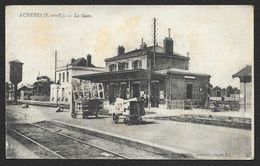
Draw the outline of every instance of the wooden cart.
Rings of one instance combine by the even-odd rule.
[[[123,119],[124,121],[127,125],[136,124],[142,123],[142,116],[146,115],[145,114],[144,105],[144,100],[137,100],[135,101],[127,100],[123,102],[123,105],[118,108],[118,106],[116,106],[116,109],[122,109],[120,110],[122,111],[118,110],[113,113],[113,121],[114,123],[118,123],[120,116],[123,116]]]
[[[72,94],[73,92],[73,107],[71,115],[72,118],[76,118],[78,114],[79,115],[82,115],[83,118],[88,118],[89,116],[93,116],[98,117],[98,113],[103,107],[104,91],[103,84],[101,83],[92,83],[84,81],[80,81],[82,82],[73,82],[73,89]]]

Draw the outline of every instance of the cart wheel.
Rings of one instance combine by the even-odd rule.
[[[77,114],[73,112],[71,113],[71,117],[75,119],[77,116]]]
[[[126,119],[126,123],[127,125],[131,125],[132,123],[130,118],[128,116]]]
[[[88,114],[84,112],[83,111],[82,118],[84,119],[88,119]]]
[[[113,121],[116,125],[118,122],[119,117],[117,115],[113,115]]]
[[[137,120],[139,124],[142,124],[143,120],[142,122],[142,117],[141,116],[137,118],[139,119]]]

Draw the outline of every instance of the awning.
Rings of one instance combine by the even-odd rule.
[[[90,74],[79,75],[71,76],[74,78],[85,80],[89,80],[93,82],[104,82],[117,81],[121,81],[138,80],[142,80],[147,79],[149,78],[149,74],[151,75],[151,79],[163,79],[164,77],[164,75],[157,73],[151,72],[147,70],[142,69],[139,69],[135,70],[127,70],[110,72],[106,72]]]

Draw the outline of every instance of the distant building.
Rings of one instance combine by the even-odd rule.
[[[236,88],[234,88],[230,86],[226,87],[228,88],[222,88],[218,86],[217,86],[213,88],[212,88],[210,92],[210,100],[221,101],[239,101],[239,98],[240,90],[235,87]]]
[[[19,89],[18,87],[18,91],[19,99],[22,100],[30,100],[32,95],[33,95],[33,86],[31,85],[22,85]]]
[[[252,87],[252,67],[251,65],[247,65],[247,66],[240,70],[240,71],[233,75],[233,79],[234,78],[238,77],[240,80],[240,103],[242,110],[243,108],[249,110],[251,109]]]
[[[93,82],[99,82],[103,83],[105,92],[105,99],[109,104],[113,103],[118,96],[125,99],[136,97],[144,98],[148,107],[148,100],[150,96],[151,107],[175,108],[179,107],[183,108],[184,102],[186,100],[190,100],[199,105],[204,105],[207,99],[208,93],[207,87],[208,87],[210,76],[205,74],[196,73],[189,71],[189,62],[190,58],[187,56],[183,56],[175,52],[174,51],[174,42],[170,36],[166,37],[163,42],[163,47],[158,45],[149,47],[142,41],[139,49],[137,49],[127,52],[123,46],[119,46],[117,50],[117,55],[110,58],[105,59],[106,67],[106,72],[91,74],[86,74],[74,76],[74,78],[89,80]],[[155,57],[153,51],[155,48]]]
[[[9,100],[10,101],[14,99],[14,96],[13,98],[14,95],[14,91],[13,93],[14,89],[13,85],[9,82],[5,82],[5,100],[8,101]]]
[[[55,83],[51,85],[50,94],[50,100],[51,102],[66,103],[68,104],[72,93],[71,92],[72,86],[71,88],[72,76],[74,75],[89,74],[101,72],[105,71],[105,69],[101,67],[97,67],[93,65],[91,59],[91,55],[87,55],[87,58],[80,58],[76,59],[72,58],[69,65],[58,67],[55,72],[56,77]]]

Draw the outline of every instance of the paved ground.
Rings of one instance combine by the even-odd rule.
[[[64,112],[56,113],[54,108],[47,107],[31,106],[27,109],[19,108],[22,106],[7,106],[7,116],[12,120],[16,119],[22,122],[35,122],[45,120],[58,120],[70,124],[85,126],[108,132],[117,134],[158,144],[174,147],[195,153],[202,158],[215,159],[247,159],[252,158],[251,152],[252,136],[251,138],[252,131],[249,130],[237,129],[205,125],[170,121],[165,121],[145,119],[146,123],[142,125],[138,125],[128,126],[122,123],[116,124],[112,124],[112,118],[103,116],[97,119],[82,119],[80,116],[76,119],[72,119],[68,110]]]
[[[197,109],[187,110],[179,109],[173,110],[165,109],[153,108],[149,110],[149,112],[156,113],[158,117],[159,116],[176,116],[188,114],[191,115],[210,115],[221,116],[238,117],[253,118],[254,116],[252,112],[252,111],[247,110],[249,111],[245,112],[243,111],[245,110],[234,111],[216,112],[211,112],[211,110],[209,109]],[[153,116],[152,114],[149,116]]]

